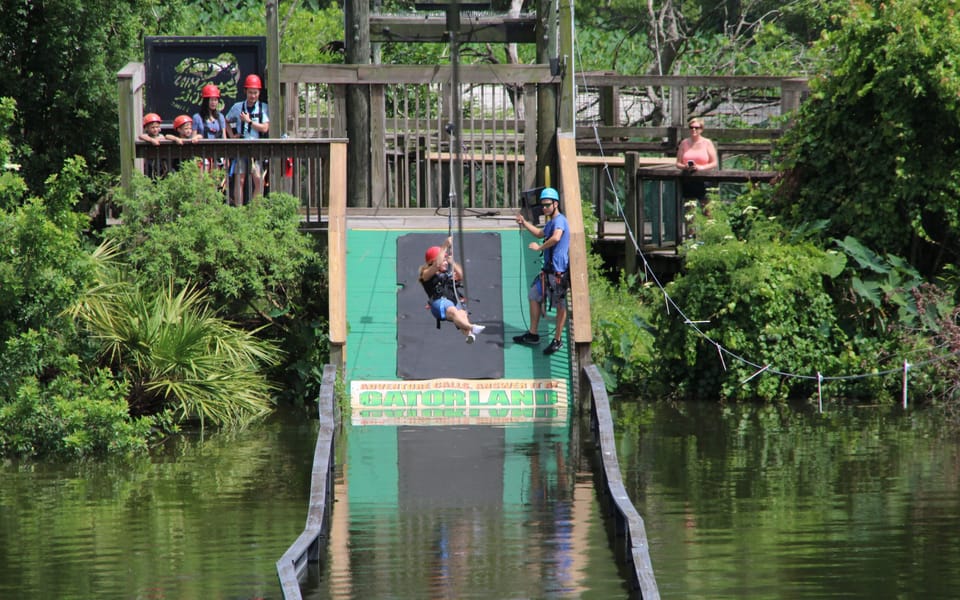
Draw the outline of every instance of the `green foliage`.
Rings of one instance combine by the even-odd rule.
[[[73,302],[79,291],[89,279],[89,265],[81,235],[88,218],[72,210],[79,197],[85,170],[84,160],[77,158],[68,161],[60,175],[51,176],[47,183],[50,192],[45,199],[33,198],[22,204],[17,202],[0,214],[0,327],[0,343],[25,331],[49,326],[58,329],[58,314]]]
[[[180,418],[199,418],[202,423],[209,420],[219,425],[241,425],[270,411],[270,387],[261,371],[261,366],[279,363],[276,349],[271,344],[218,318],[210,307],[206,295],[188,285],[176,293],[172,285],[159,287],[143,285],[125,275],[126,265],[114,262],[115,250],[107,243],[96,252],[99,265],[97,283],[87,291],[70,311],[90,336],[100,344],[103,365],[131,383],[129,402],[131,413],[152,415],[173,409]]]
[[[289,15],[282,11],[280,54],[282,62],[311,64],[326,63],[343,63],[342,55],[331,51],[330,43],[344,39],[343,29],[344,19],[342,10],[334,4],[322,10],[308,10],[299,8]]]
[[[238,321],[253,318],[266,318],[270,312],[287,309],[300,284],[303,269],[319,260],[312,250],[310,239],[299,232],[300,219],[297,199],[286,194],[272,193],[269,197],[240,208],[227,207],[212,178],[198,172],[196,165],[190,164],[176,173],[157,181],[139,178],[131,195],[118,198],[123,214],[123,223],[109,230],[106,235],[123,246],[132,265],[150,281],[172,280],[179,289],[194,281],[208,291],[217,305],[223,306],[227,317]]]
[[[38,194],[42,182],[52,173],[56,173],[70,156],[83,156],[92,171],[116,171],[118,167],[117,73],[127,62],[143,55],[140,46],[141,16],[153,2],[132,3],[101,0],[53,0],[44,2],[12,1],[4,2],[0,22],[0,97],[16,98],[18,109],[16,127],[10,130],[10,140],[19,155],[23,174],[32,191]]]
[[[112,378],[109,373],[100,371],[90,380],[61,375],[43,387],[36,380],[28,381],[20,387],[13,401],[0,407],[0,452],[5,455],[34,456],[56,455],[77,458],[95,455],[126,453],[145,449],[147,442],[151,437],[152,420],[148,418],[128,419],[124,385]]]
[[[689,247],[684,273],[666,288],[676,306],[654,314],[657,355],[653,378],[663,386],[663,392],[704,399],[750,399],[781,400],[815,393],[815,373],[838,373],[845,365],[845,357],[853,353],[849,340],[837,320],[835,304],[826,287],[826,281],[838,272],[836,258],[808,243],[788,243],[775,235],[776,227],[754,223],[747,238],[738,239],[728,224],[724,208],[711,204],[713,218],[699,227],[702,244]],[[812,380],[768,374],[754,375],[766,365],[775,371],[805,375]],[[730,352],[721,356],[718,345]],[[736,357],[755,362],[751,366]]]
[[[298,201],[291,196],[277,192],[242,208],[227,207],[213,180],[199,173],[193,164],[160,180],[137,179],[131,196],[117,199],[123,211],[124,224],[111,228],[106,236],[120,243],[133,267],[149,281],[171,281],[178,290],[193,282],[206,291],[223,316],[251,330],[260,329],[260,337],[278,339],[288,359],[274,374],[285,394],[301,402],[315,397],[321,374],[318,367],[326,361],[328,346],[326,335],[327,287],[325,260],[313,250],[313,239],[299,231],[300,221]]]
[[[65,344],[73,328],[55,331],[45,328],[23,332],[15,338],[8,339],[0,350],[0,456],[38,457],[55,456],[76,458],[111,453],[126,453],[143,449],[156,434],[153,430],[154,420],[149,418],[130,419],[126,402],[127,384],[104,371],[89,372]]]
[[[956,305],[952,293],[933,284],[925,284],[913,291],[913,296],[920,314],[926,319],[938,319],[936,326],[927,331],[928,335],[920,337],[915,329],[903,325],[899,332],[907,342],[916,346],[916,352],[910,356],[911,362],[921,366],[911,373],[911,389],[915,390],[914,403],[918,398],[935,404],[945,417],[945,421],[955,430],[960,430],[960,306]]]
[[[791,225],[823,218],[828,224],[822,235],[835,238],[855,237],[868,247],[904,257],[924,275],[932,275],[960,258],[960,162],[957,155],[960,136],[960,77],[955,66],[960,63],[960,26],[953,1],[905,0],[901,2],[858,2],[839,30],[826,34],[820,45],[824,77],[811,81],[812,95],[802,107],[796,122],[781,141],[783,167],[787,174],[773,207]]]
[[[646,387],[646,382],[650,374],[650,367],[655,345],[654,331],[647,320],[650,309],[643,301],[643,295],[638,292],[639,283],[636,276],[623,276],[615,283],[592,271],[590,277],[590,292],[594,337],[591,349],[594,361],[599,366],[608,391],[621,393],[636,392]]]
[[[591,350],[593,361],[599,368],[609,392],[635,391],[642,388],[649,373],[649,364],[653,352],[654,334],[647,322],[649,310],[638,290],[640,283],[636,276],[626,276],[621,273],[619,280],[614,282],[604,270],[600,254],[588,252],[588,276],[590,284],[591,325],[594,335]],[[589,202],[583,202],[584,227],[588,231],[595,230],[597,219]]]
[[[914,292],[925,282],[919,273],[902,259],[896,256],[880,257],[854,238],[849,237],[834,241],[860,268],[849,275],[850,287],[857,298],[865,304],[864,313],[872,315],[876,321],[875,330],[883,331],[894,322],[903,327],[913,329],[937,330],[939,321],[953,308],[941,302],[935,303],[928,302],[925,310],[921,310]]]

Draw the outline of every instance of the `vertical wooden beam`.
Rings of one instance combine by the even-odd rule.
[[[346,126],[350,143],[348,154],[349,169],[354,178],[350,183],[348,202],[350,206],[365,207],[370,206],[370,105],[369,86],[361,84],[348,85],[346,107],[347,113]],[[345,60],[348,65],[371,64],[371,45],[369,27],[370,6],[368,0],[356,1],[344,2],[345,34]]]
[[[385,86],[381,84],[369,85],[370,93],[370,166],[371,204],[373,208],[383,208],[388,206],[386,182],[387,178],[386,169],[387,142],[386,129],[386,117]]]
[[[286,134],[285,107],[280,95],[279,25],[278,11],[278,0],[266,0],[267,64],[267,76],[266,81],[268,105],[272,105],[272,111],[269,137],[280,138]],[[269,172],[274,174],[270,179],[274,182],[271,186],[274,190],[283,191],[284,178],[278,176],[282,173],[280,156],[271,156],[269,160]]]
[[[624,171],[626,179],[625,194],[625,221],[624,254],[625,258],[624,269],[626,273],[633,274],[637,272],[637,252],[631,239],[628,232],[633,231],[637,239],[637,245],[642,244],[643,235],[642,226],[642,219],[638,219],[638,215],[642,214],[641,197],[638,192],[637,169],[639,153],[635,152],[626,152]]]
[[[672,152],[675,154],[680,143],[684,135],[684,127],[687,121],[686,87],[678,85],[674,86],[670,86],[670,111],[671,115],[669,140]]]
[[[563,196],[562,210],[568,221],[570,228],[570,282],[572,299],[571,316],[574,343],[587,344],[592,341],[592,332],[586,250],[586,242],[580,192],[575,139],[575,134],[571,132],[557,135],[560,167],[560,179]]]
[[[119,149],[120,153],[121,181],[121,188],[129,192],[136,163],[135,154],[135,140],[141,130],[142,104],[142,89],[145,82],[145,68],[143,63],[130,62],[117,74],[118,86]]]
[[[347,144],[343,142],[331,142],[330,147],[328,189],[329,204],[328,209],[328,240],[329,320],[331,363],[336,365],[341,371],[344,367],[347,332],[346,297],[346,254],[347,156]]]
[[[565,132],[573,132],[576,124],[575,117],[576,108],[575,103],[575,77],[574,18],[574,1],[566,1],[561,3],[559,14],[559,29],[558,36],[561,60],[563,60],[564,68],[561,86],[559,118],[559,129]]]
[[[599,106],[601,122],[607,126],[616,127],[620,126],[619,99],[619,87],[612,86],[604,86],[599,89]]]
[[[792,121],[793,115],[799,108],[804,96],[809,91],[807,79],[803,78],[787,78],[782,80],[781,87],[781,115],[790,115]]]
[[[523,189],[531,189],[537,186],[538,162],[537,148],[538,144],[538,133],[537,129],[538,115],[537,85],[523,85],[523,99],[525,126],[524,137]]]
[[[266,80],[268,103],[271,108],[271,126],[270,137],[278,138],[286,133],[285,106],[280,95],[280,74],[279,35],[278,0],[266,0],[267,60],[267,76]]]
[[[537,128],[537,151],[536,172],[537,181],[542,181],[542,175],[547,168],[555,169],[556,145],[555,137],[557,120],[557,86],[553,84],[539,84],[538,89]],[[558,65],[556,75],[560,73],[556,24],[556,2],[552,0],[538,0],[536,13],[537,63]]]
[[[284,113],[287,121],[284,125],[284,130],[290,133],[291,137],[303,137],[300,133],[299,86],[298,82],[290,82],[284,85],[284,99],[285,109]]]

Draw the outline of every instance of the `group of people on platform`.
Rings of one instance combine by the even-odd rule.
[[[543,350],[544,355],[550,355],[562,348],[562,335],[567,317],[567,291],[569,287],[569,256],[570,234],[567,218],[560,212],[560,195],[553,187],[546,187],[541,191],[539,199],[541,209],[546,221],[542,227],[530,222],[521,214],[516,214],[516,222],[540,240],[531,242],[527,248],[543,254],[542,269],[529,288],[530,325],[528,331],[513,337],[515,343],[537,347],[541,343],[537,331],[542,316],[553,306],[556,310],[556,326],[550,342]],[[452,240],[449,236],[442,246],[432,246],[425,251],[425,263],[419,268],[419,280],[427,294],[429,307],[435,319],[451,321],[465,337],[467,343],[473,343],[486,326],[472,324],[457,283],[463,278],[462,268],[451,256]]]
[[[268,104],[259,99],[263,86],[261,78],[253,73],[245,78],[243,87],[245,98],[233,104],[225,115],[221,110],[220,88],[212,84],[203,85],[199,109],[192,117],[185,114],[175,117],[172,123],[173,133],[161,133],[162,118],[156,113],[148,113],[143,118],[143,131],[137,139],[157,145],[166,141],[178,144],[190,143],[205,139],[228,139],[232,138],[253,139],[267,137],[270,129]],[[249,159],[239,160],[235,159],[229,162],[229,173],[225,176],[233,180],[231,202],[237,206],[243,203],[247,175],[250,175],[252,187],[250,197],[255,197],[263,194],[265,179],[264,170],[259,160]],[[150,177],[159,177],[166,173],[168,166],[157,161],[147,161],[146,174]],[[226,160],[203,159],[203,170],[225,169]],[[176,170],[180,162],[175,160],[169,165],[169,169]]]

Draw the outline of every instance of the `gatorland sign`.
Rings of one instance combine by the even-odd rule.
[[[461,379],[436,379],[417,381],[351,381],[351,424],[356,425],[404,425],[501,424],[521,422],[566,422],[568,411],[567,381],[559,379],[466,380]]]

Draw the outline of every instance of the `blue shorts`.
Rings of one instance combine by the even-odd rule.
[[[437,319],[442,320],[446,320],[446,315],[448,308],[456,306],[454,302],[445,297],[440,298],[430,302],[430,309],[433,316]]]
[[[566,290],[557,274],[554,273],[542,274],[542,278],[539,274],[535,279],[529,290],[528,299],[539,304],[543,301],[544,297],[542,286],[543,279],[547,280],[547,290],[551,300],[551,305],[557,307],[566,307]]]

